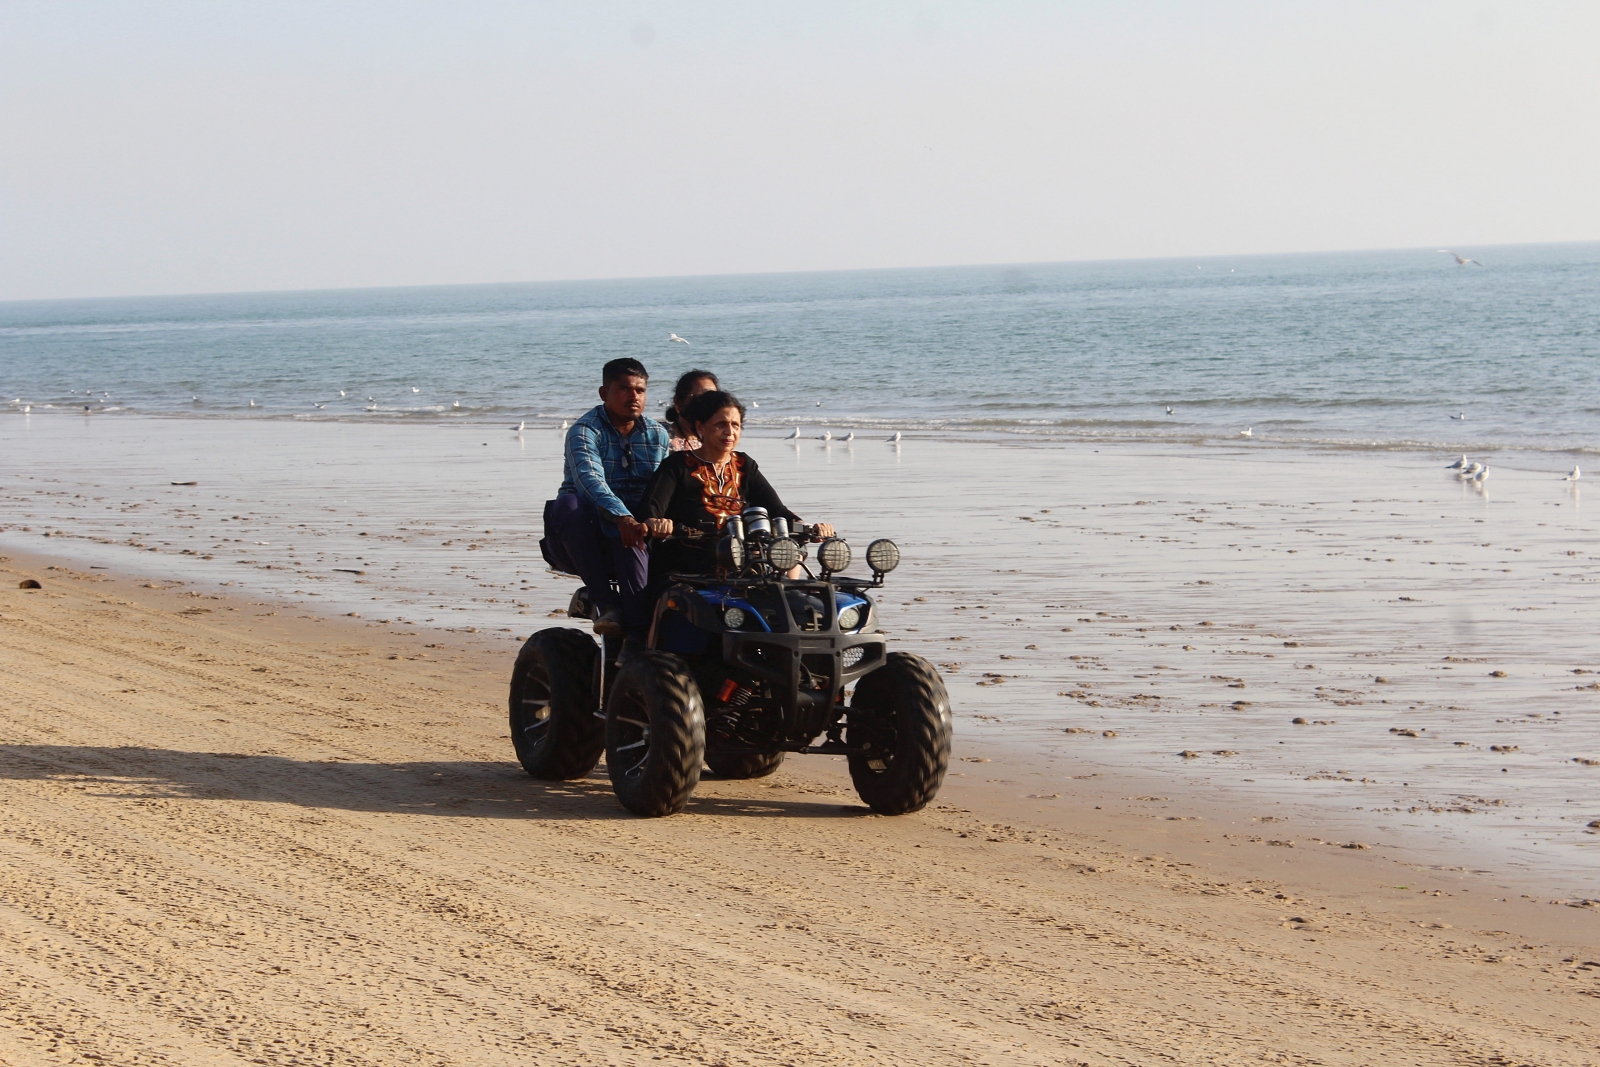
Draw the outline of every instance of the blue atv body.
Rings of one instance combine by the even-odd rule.
[[[668,815],[685,807],[706,765],[721,778],[752,778],[775,772],[787,753],[845,755],[858,792],[870,808],[891,815],[919,810],[936,795],[948,767],[952,724],[948,696],[936,670],[922,657],[888,650],[872,595],[899,558],[890,542],[875,542],[867,557],[875,565],[871,580],[847,577],[825,568],[816,576],[805,565],[801,537],[731,540],[743,530],[731,523],[718,549],[723,564],[715,575],[673,575],[657,600],[647,647],[619,663],[615,638],[599,643],[581,630],[554,627],[531,635],[519,655],[510,692],[512,739],[522,765],[537,778],[585,777],[604,754],[614,789],[625,807],[641,815]],[[849,560],[848,547],[837,541],[818,554],[842,571]],[[577,591],[569,615],[590,617],[586,590]]]

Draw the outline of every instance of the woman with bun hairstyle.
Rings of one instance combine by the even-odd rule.
[[[765,508],[772,517],[782,516],[797,526],[802,520],[785,506],[752,457],[735,450],[741,435],[745,408],[732,394],[717,390],[696,395],[680,412],[680,421],[697,442],[691,448],[671,453],[660,465],[646,491],[643,507],[652,535],[664,538],[680,527],[694,527],[710,533],[720,530],[727,519],[754,505]],[[651,567],[653,578],[671,573],[708,574],[716,570],[715,537],[696,544],[675,540],[659,542],[652,547]],[[832,526],[818,523],[815,529],[821,538],[835,535]]]
[[[714,373],[700,369],[692,369],[680,376],[674,390],[672,403],[664,413],[664,421],[669,431],[669,450],[673,452],[683,451],[697,447],[699,443],[685,425],[681,414],[690,401],[698,395],[720,389],[719,380]]]

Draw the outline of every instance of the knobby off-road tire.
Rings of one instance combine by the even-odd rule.
[[[593,640],[582,631],[570,628],[549,628],[533,634],[521,648],[514,668],[509,701],[511,738],[519,761],[530,776],[546,780],[569,780],[586,776],[596,766],[604,746],[604,725],[597,716],[598,698],[594,688],[600,651]]]
[[[720,753],[712,749],[707,752],[705,763],[711,771],[721,779],[753,779],[769,776],[783,764],[785,752],[763,753]]]
[[[848,716],[848,741],[853,745],[870,743],[876,751],[867,755],[850,755],[848,762],[851,777],[861,799],[876,813],[895,815],[919,811],[935,797],[947,772],[951,749],[952,721],[948,694],[936,670],[926,659],[903,652],[890,652],[884,665],[866,676],[857,685]]]
[[[614,791],[625,808],[641,816],[660,817],[681,811],[699,782],[706,746],[705,719],[701,693],[687,665],[675,655],[645,650],[632,656],[619,671],[608,696],[605,729],[606,760]]]

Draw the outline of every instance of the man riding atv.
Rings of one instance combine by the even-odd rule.
[[[627,634],[641,645],[651,620],[645,592],[648,581],[647,526],[638,519],[647,487],[668,451],[667,430],[644,414],[649,374],[639,361],[623,357],[604,364],[599,392],[602,403],[578,419],[565,435],[564,478],[556,498],[545,503],[542,554],[553,569],[582,576],[590,595],[591,615],[597,635]]]

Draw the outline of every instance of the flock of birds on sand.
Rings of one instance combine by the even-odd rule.
[[[1446,467],[1447,470],[1455,471],[1458,478],[1477,487],[1482,487],[1488,479],[1490,472],[1490,467],[1475,461],[1470,461],[1467,455],[1463,454],[1459,459]],[[1560,480],[1573,484],[1581,479],[1581,469],[1576,464],[1573,469]]]

